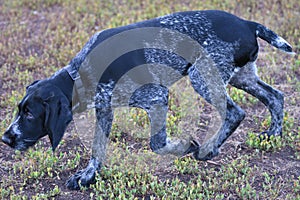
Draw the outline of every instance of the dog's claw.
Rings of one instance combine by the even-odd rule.
[[[78,190],[80,189],[79,182],[78,184],[80,177],[77,176],[78,171],[76,174],[72,176],[68,181],[67,179],[66,185],[68,189],[74,190]]]

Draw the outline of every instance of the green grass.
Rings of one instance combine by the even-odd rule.
[[[299,117],[300,91],[299,78],[300,56],[289,56],[260,41],[261,50],[257,64],[258,72],[262,79],[285,93],[285,111],[283,137],[272,137],[267,140],[258,138],[257,134],[267,129],[270,124],[270,117],[266,108],[255,98],[230,86],[227,91],[232,97],[247,113],[245,121],[221,149],[221,154],[212,161],[204,162],[196,161],[189,156],[178,158],[167,156],[159,156],[151,152],[149,146],[149,121],[145,112],[138,109],[118,109],[115,116],[107,162],[97,177],[97,183],[89,188],[84,188],[79,192],[66,190],[65,182],[69,176],[85,166],[89,158],[89,152],[80,141],[72,124],[56,152],[52,153],[48,138],[43,139],[33,148],[25,152],[14,151],[0,143],[0,199],[86,199],[300,199],[300,130]],[[211,9],[223,9],[247,19],[258,21],[281,35],[295,47],[295,51],[299,54],[300,42],[299,22],[300,18],[298,0],[277,1],[273,0],[259,1],[235,1],[223,0],[203,1],[173,0],[169,1],[131,0],[108,1],[35,0],[12,0],[0,2],[0,120],[0,136],[8,126],[16,112],[16,106],[24,94],[26,85],[30,84],[33,80],[47,77],[68,63],[82,47],[92,34],[103,29],[124,25],[177,11]],[[167,126],[169,135],[176,137],[187,135],[203,135],[213,119],[213,108],[195,94],[187,79],[184,79],[171,88]]]

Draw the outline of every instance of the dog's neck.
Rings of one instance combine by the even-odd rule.
[[[82,78],[78,71],[73,69],[70,65],[67,65],[67,66],[63,68],[54,74],[51,79],[55,81],[52,82],[65,94],[69,101],[72,108],[73,112],[81,112],[87,109],[90,105],[89,105],[91,101],[88,101],[93,98],[87,95],[87,89],[84,85],[82,79],[81,81]]]
[[[53,76],[52,75],[53,84],[59,88],[67,98],[69,101],[71,105],[72,102],[73,88],[74,84],[74,80],[71,78],[66,70],[63,69],[61,70]]]

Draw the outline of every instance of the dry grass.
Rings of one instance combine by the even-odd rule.
[[[1,143],[0,148],[0,199],[91,199],[135,199],[286,199],[300,199],[300,124],[299,115],[300,93],[299,77],[300,56],[291,57],[275,50],[264,42],[261,42],[261,53],[258,61],[259,73],[264,80],[285,92],[285,115],[284,137],[265,144],[257,141],[252,135],[265,129],[270,122],[268,113],[262,104],[240,91],[230,88],[229,91],[235,101],[239,103],[247,112],[248,116],[239,128],[223,147],[220,156],[209,162],[197,162],[188,157],[181,158],[159,157],[149,151],[147,133],[148,123],[144,113],[137,110],[118,111],[113,129],[110,155],[107,164],[97,178],[99,182],[91,188],[80,191],[68,191],[64,185],[66,179],[77,170],[83,168],[89,157],[88,153],[72,128],[67,131],[67,135],[55,154],[51,152],[47,138],[43,139],[36,147],[25,153],[15,152]],[[177,11],[189,10],[218,9],[226,10],[244,18],[254,20],[266,25],[289,41],[299,54],[300,42],[299,22],[300,18],[300,6],[298,0],[287,0],[283,1],[267,0],[232,1],[228,0],[201,1],[175,0],[170,1],[130,0],[109,1],[34,0],[13,0],[0,2],[0,115],[0,136],[13,118],[17,103],[23,96],[25,86],[37,79],[45,78],[67,64],[76,54],[92,34],[103,29],[123,25]],[[171,95],[168,127],[171,134],[194,133],[201,134],[211,118],[211,110],[183,81],[177,85],[182,88],[181,96],[175,89]],[[189,112],[192,105],[194,112]]]

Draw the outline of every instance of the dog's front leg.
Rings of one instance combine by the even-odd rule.
[[[77,190],[81,187],[89,187],[89,185],[95,183],[96,172],[100,172],[101,167],[105,161],[106,149],[109,138],[109,135],[111,128],[113,118],[113,114],[111,108],[106,108],[104,109],[96,109],[96,113],[97,121],[95,133],[93,142],[92,151],[92,155],[88,165],[85,169],[79,171],[74,175],[67,181],[67,187],[70,189]]]

